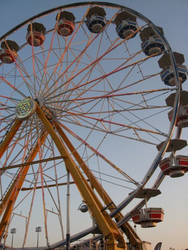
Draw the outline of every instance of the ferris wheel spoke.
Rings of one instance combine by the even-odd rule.
[[[53,162],[53,166],[52,167],[54,174],[54,178],[46,174],[45,175],[45,171],[49,171],[49,168],[43,167],[43,176],[45,176],[55,184],[51,184],[56,188],[57,201],[56,202],[49,188],[51,185],[47,183],[47,182],[44,177],[44,183],[45,185],[40,188],[47,188],[48,192],[50,196],[53,201],[54,204],[57,211],[56,215],[57,215],[61,230],[62,239],[64,239],[64,232],[62,220],[61,206],[60,201],[59,185],[58,181],[57,170],[57,166],[63,163],[61,162],[60,161],[58,165],[56,162],[55,157],[55,151],[54,146],[51,141],[48,141],[47,139],[47,141],[49,145],[47,148],[48,152],[50,150]],[[47,144],[44,144],[44,148],[45,146]],[[49,211],[52,212],[54,211]],[[37,187],[38,189],[38,186]]]
[[[15,67],[16,67],[20,75],[23,80],[23,81],[28,89],[28,90],[32,97],[32,88],[31,86],[27,81],[24,75],[23,76],[23,72],[26,76],[26,77],[30,77],[29,76],[25,69],[24,68],[24,67],[21,61],[21,57],[20,59],[18,56],[17,61],[14,54],[10,48],[7,41],[5,39],[5,43],[7,47],[10,52],[13,59],[15,63]],[[6,81],[7,83],[9,82],[7,81]],[[5,77],[4,80],[5,82]]]
[[[0,80],[7,84],[7,85],[20,95],[25,98],[27,97],[18,89],[7,80],[2,76],[0,76]]]
[[[83,155],[82,158],[80,156],[68,138],[60,127],[60,124],[56,123],[55,124],[56,128],[60,134],[66,144],[73,154],[75,158],[78,162],[83,171],[87,176],[92,185],[97,191],[106,204],[107,205],[109,205],[109,203],[113,203],[111,199],[108,195],[104,190],[101,190],[101,188],[99,184],[93,174],[89,169],[86,162],[85,164],[83,160]],[[98,146],[99,149],[100,145],[100,143]],[[129,176],[129,180],[131,179]]]
[[[36,71],[36,66],[37,68],[40,73],[41,76],[41,69],[39,68],[38,61],[39,60],[37,56],[37,53],[35,53],[35,48],[33,43],[31,44],[32,50],[32,63],[33,75],[32,73],[33,78],[32,83],[33,81],[33,91],[35,96],[37,96],[37,89],[39,93],[40,92],[40,88],[41,82],[39,77]],[[31,22],[30,24],[31,30],[31,37],[34,37],[33,31],[33,27]],[[45,74],[45,71],[43,71],[43,74]],[[38,84],[38,89],[37,87]]]
[[[142,62],[148,60],[149,57],[144,57],[146,58],[143,58],[135,62],[122,67],[120,67],[120,66],[116,68],[116,69],[111,72],[107,73],[106,75],[100,76],[85,83],[80,84],[79,86],[73,87],[73,88],[68,90],[64,92],[59,93],[59,94],[54,96],[47,99],[46,98],[46,102],[47,104],[50,99],[54,99],[60,96],[68,93],[69,92],[89,85],[92,83],[94,83],[94,87],[97,83],[98,84],[102,81],[109,76],[114,74],[118,72],[128,68],[142,61]],[[140,80],[136,82],[126,86],[127,88],[136,84],[139,82],[143,81],[144,80]],[[67,82],[65,82],[65,84],[71,81],[73,79],[69,79],[69,81]],[[76,77],[76,76],[77,75],[73,76]],[[123,64],[125,64],[124,62]],[[155,75],[156,77],[156,74]]]
[[[121,184],[117,183],[113,181],[107,180],[103,178],[99,177],[101,178],[96,178],[106,183],[111,184],[115,186],[124,188],[124,189],[133,191],[135,189],[133,188],[129,188],[131,187]]]
[[[105,98],[108,99],[112,97],[119,97],[129,95],[149,94],[151,93],[169,90],[170,89],[162,89],[154,90],[144,91],[138,92],[140,91],[129,93],[130,92],[119,94],[112,94],[123,90],[123,88],[119,90],[117,90],[111,91],[106,94],[101,96],[102,95],[97,96],[99,95],[94,96],[93,94],[91,97],[86,97],[80,98],[78,97],[74,99],[69,99],[71,98],[64,100],[60,100],[52,102],[47,102],[48,104],[57,103],[71,102],[81,101],[83,101],[79,103],[79,107],[89,103],[97,99],[101,99]],[[71,107],[71,111],[72,110],[78,107],[78,105],[76,106]],[[135,83],[139,83],[141,81],[139,81]],[[88,102],[83,102],[86,100]],[[57,109],[58,111],[58,106]],[[122,110],[124,110],[123,108]],[[112,110],[111,112],[113,112]],[[133,106],[134,108],[134,105]]]
[[[44,66],[42,60],[43,59],[44,61],[43,57],[41,60],[36,54],[35,58],[36,58],[35,62],[36,62],[37,69],[39,73],[35,76],[38,78],[36,78],[38,85],[37,94],[38,96],[42,96],[43,90],[43,89],[47,89],[48,87],[48,80],[50,77],[50,72],[46,71],[45,73],[43,69]],[[50,65],[50,67],[52,67],[55,65]]]
[[[156,135],[160,135],[162,134],[156,131],[142,128],[130,126],[125,124],[111,121],[103,119],[104,118],[98,118],[85,115],[84,115],[80,113],[67,112],[67,114],[68,114],[78,117],[87,118],[92,121],[92,120],[97,121],[102,125],[102,123],[104,123],[114,125],[121,126],[119,127],[131,129],[144,132],[149,133],[158,134]]]
[[[111,135],[117,136],[131,140],[139,141],[142,142],[154,145],[156,146],[156,143],[154,143],[150,141],[144,139],[138,138],[140,139],[124,135],[121,133],[127,130],[127,127],[120,130],[120,129],[113,131],[109,131],[109,129],[103,125],[102,123],[100,127],[99,127],[96,122],[95,126],[92,125],[94,124],[87,121],[87,125],[85,122],[85,120],[84,119],[84,123],[80,123],[82,122],[75,120],[76,121],[69,120],[71,121],[66,121],[66,123],[71,124],[73,124],[77,126],[78,127],[83,127],[87,129],[93,129],[93,131],[100,132],[107,134],[113,136]],[[132,129],[133,131],[134,133],[134,129]]]
[[[159,89],[154,89],[142,91],[129,92],[121,93],[115,93],[119,90],[115,90],[105,93],[107,94],[97,96],[97,95],[92,96],[88,97],[80,97],[80,96],[70,99],[71,98],[64,100],[60,100],[51,102],[47,102],[48,104],[57,103],[55,102],[59,103],[76,102],[80,101],[81,102],[85,101],[86,100],[93,101],[91,100],[104,99],[109,99],[115,97],[119,97],[136,95],[140,95],[149,94],[157,92],[164,92],[171,91],[171,89],[167,88],[161,88]],[[167,107],[165,106],[157,106],[160,107]],[[148,105],[146,108],[150,108]],[[116,94],[113,94],[114,93]]]
[[[58,37],[57,32],[57,27],[60,13],[58,13],[56,22],[55,27],[53,31],[51,40],[50,45],[46,59],[44,63],[44,75],[46,75],[47,71],[47,67],[48,61],[50,57],[50,53],[54,52],[53,51],[53,44],[56,36]],[[68,48],[67,46],[63,51],[63,52],[58,60],[58,62],[57,62],[55,67],[54,68],[54,69],[46,83],[46,88],[48,92],[48,86],[51,79],[55,74],[57,70],[59,65],[61,65],[62,62]],[[57,37],[58,41],[59,41],[59,37],[58,39]],[[60,45],[59,48],[60,50]]]
[[[12,192],[13,191],[15,187],[14,188],[14,184],[17,178],[19,178],[20,171],[18,170],[13,176],[13,178],[10,183],[6,188],[6,191],[5,189],[2,197],[1,200],[2,201],[1,204],[1,214],[2,212],[5,208],[5,205],[6,207],[7,203],[9,203],[11,198]],[[17,141],[15,141],[15,143],[11,146],[9,154],[7,154],[6,153],[5,164],[7,164],[7,160],[9,159],[11,155],[10,156],[11,151],[13,151],[17,142],[20,138],[23,131],[23,129],[22,129],[19,134],[18,137]],[[25,152],[25,148],[23,148],[22,148],[19,153],[18,151],[17,154],[12,161],[18,157],[20,157],[20,153],[22,154],[23,149],[24,149]],[[4,219],[2,217],[2,223]],[[3,174],[3,172],[6,172],[4,171],[0,173]],[[27,139],[28,138],[24,139],[27,140]],[[23,156],[22,159],[23,161]],[[10,213],[9,216],[11,215]],[[8,151],[6,152],[8,153]]]
[[[55,39],[57,28],[58,19],[57,21],[56,19],[55,27],[52,33],[52,36],[50,42],[50,46],[48,51],[47,56],[44,62],[44,76],[46,74],[48,61],[49,61],[50,55],[53,50],[53,44]]]
[[[45,74],[46,78],[46,82],[45,87],[41,93],[41,95],[44,95],[45,91],[48,92],[50,88],[49,83],[50,85],[50,81],[52,81],[53,77],[55,78],[58,73],[56,73],[59,66],[61,69],[64,61],[64,59],[63,61],[65,55],[67,51],[67,47],[66,43],[67,41],[65,38],[65,50],[64,48],[63,52],[59,58],[59,55],[55,52],[57,51],[52,50],[52,52],[58,60],[54,67],[52,74],[51,72],[47,73],[47,65],[46,68]],[[56,34],[59,46],[59,50],[61,50],[60,43],[58,36]],[[48,75],[50,76],[47,76]]]
[[[5,104],[1,103],[0,102],[0,106],[3,106],[1,107],[0,108],[0,110],[6,110],[15,109],[15,106],[9,106]]]
[[[57,76],[58,74],[62,79],[66,73],[69,69],[77,60],[79,57],[79,61],[81,59],[83,52],[81,52],[79,56],[73,60],[73,62],[67,66],[63,72],[62,74],[63,61],[65,57],[65,56],[68,52],[68,50],[70,50],[72,42],[76,36],[79,30],[80,26],[82,26],[82,24],[84,20],[85,16],[87,12],[86,10],[86,12],[83,16],[81,21],[80,21],[69,42],[67,44],[67,39],[65,39],[65,50],[64,48],[63,52],[58,60],[58,61],[55,66],[53,71],[50,76],[47,83],[48,84],[53,76],[56,72],[58,70]],[[56,82],[50,87],[52,88],[56,87],[54,86],[59,82]],[[48,92],[49,88],[47,88],[47,91],[43,93],[44,97]],[[61,50],[60,41],[59,43],[58,41],[59,46],[59,50]],[[59,37],[57,35],[57,37],[59,42]],[[88,43],[90,42],[89,40]],[[59,71],[58,69],[59,66]]]
[[[51,87],[52,89],[56,86],[54,85],[57,85],[59,79],[64,77],[64,76],[69,69],[70,68],[71,68],[74,63],[76,63],[75,68],[73,71],[73,74],[75,70],[76,72],[76,68],[78,64],[78,63],[75,62],[79,62],[87,49],[97,37],[97,36],[95,37],[94,38],[92,37],[91,36],[90,40],[88,40],[88,42],[83,51],[81,51],[79,55],[75,57],[75,58],[72,62],[68,67],[66,67],[65,71],[63,73],[59,72],[61,73],[57,79],[53,84]],[[58,90],[56,87],[53,92],[52,90],[52,93],[46,93],[43,95],[47,97],[49,96]],[[65,82],[64,85],[74,79],[73,76],[71,77],[72,79]],[[67,48],[68,50],[68,45]]]
[[[60,57],[58,54],[54,49],[53,52],[55,56],[56,56],[58,61],[57,62],[54,67],[53,71],[50,75],[48,80],[47,81],[47,87],[44,89],[42,94],[45,95],[45,90],[47,93],[50,88],[49,86],[50,80],[51,82],[54,77],[54,80],[53,81],[59,76],[61,72],[64,65],[65,61],[67,61],[67,57],[65,60],[65,57],[68,53],[68,51],[67,38],[64,38],[63,40],[65,44],[65,49],[61,48],[61,42],[62,42],[58,36],[57,35],[58,45],[58,49],[59,51],[63,50],[61,54],[60,53]],[[71,44],[70,41],[69,43]],[[62,78],[63,80],[63,77]]]
[[[27,219],[27,223],[26,225],[24,237],[22,247],[26,247],[25,246],[28,236],[29,228],[31,220],[31,215],[33,210],[33,206],[36,192],[36,187],[39,175],[39,172],[38,172],[34,180],[34,186],[33,184],[34,188],[30,191],[32,192],[32,196],[29,208]]]
[[[52,90],[61,78],[65,77],[64,76],[73,65],[75,62],[77,66],[77,61],[80,61],[84,53],[90,45],[97,37],[96,35],[93,39],[93,36],[91,36],[88,40],[84,50],[80,52],[81,53],[77,56],[75,58],[66,68],[61,74],[61,71],[62,67],[60,67],[58,75],[59,75],[58,79],[55,81],[51,87]],[[67,45],[66,45],[64,50],[54,69],[53,74],[52,72],[50,79],[49,77],[49,82],[50,80],[53,75],[57,70],[59,65],[63,60],[65,56],[66,53],[68,53],[68,50],[71,50],[71,44],[73,40],[77,34],[77,31],[78,33],[80,27],[82,27],[82,23],[84,22],[84,19],[88,11],[87,9],[86,11],[78,25],[73,35]],[[48,92],[48,91],[44,93],[44,96],[49,93]],[[74,70],[73,71],[74,73]]]
[[[115,91],[119,90],[123,87],[120,86],[123,85],[126,81],[129,76],[132,72],[137,64],[132,64],[134,65],[130,66],[130,70],[129,67],[127,67],[128,71],[129,72],[126,72],[123,78],[119,83],[119,86],[115,88],[117,89]],[[135,54],[131,56],[127,59],[123,60],[126,61],[119,66],[120,67],[129,62],[129,60],[131,60],[135,58],[135,57],[139,55],[140,52],[136,52]],[[112,90],[114,93],[113,83],[111,83],[109,79],[108,80],[108,76],[107,78],[103,79],[108,82],[109,86]],[[102,69],[102,75],[106,75],[107,73],[105,72],[102,66],[102,61],[100,64],[99,62],[99,67],[101,67]]]
[[[97,63],[109,53],[122,44],[125,41],[121,41],[117,44],[115,43],[119,40],[117,39],[116,39],[113,44],[114,45],[112,45],[99,57],[91,62],[90,64],[83,68],[79,71],[73,76],[69,79],[69,81],[73,80],[76,77],[81,73],[85,71],[93,65],[95,65]],[[52,91],[53,92],[47,93],[49,94],[45,96],[47,100],[48,99],[49,99],[48,97],[52,95],[52,94],[58,90],[57,88]],[[56,84],[56,82],[61,78],[61,74],[55,82],[53,83]],[[64,85],[68,83],[66,82],[65,82]]]
[[[150,139],[150,141],[140,137],[138,138],[137,134],[136,137],[127,136],[122,134],[125,130],[127,130],[127,128],[125,129],[120,129],[122,130],[118,129],[117,131],[115,130],[116,131],[111,131],[109,132],[106,127],[99,127],[95,126],[93,129],[93,127],[90,123],[90,125],[82,124],[78,122],[74,122],[70,121],[69,122],[65,121],[70,125],[73,124],[79,127],[83,127],[87,129],[92,129],[96,131],[96,132],[100,132],[113,136],[115,136],[129,140],[141,142],[152,145],[156,146],[157,145],[156,142],[152,142]],[[151,136],[156,139],[153,135]],[[158,138],[157,141],[159,142]],[[163,136],[165,136],[164,134]],[[134,130],[133,131],[134,133]]]
[[[42,193],[42,197],[43,211],[44,225],[45,231],[45,233],[46,243],[48,247],[49,245],[48,233],[47,220],[47,214],[46,203],[45,198],[44,183],[43,169],[41,163],[39,165],[40,178],[41,180],[42,190],[41,188]],[[43,159],[42,158],[42,153],[40,148],[39,153],[39,160]]]
[[[12,96],[8,96],[0,95],[0,98],[5,99],[6,102],[10,101],[14,103],[16,103],[21,100],[20,99],[15,98]]]
[[[37,72],[35,76],[35,82],[36,82],[35,86],[36,84],[35,89],[35,96],[37,96],[41,94],[41,91],[44,85],[45,80],[44,79],[44,72],[42,67],[39,66],[43,66],[42,62],[41,61],[37,56],[36,54],[35,56],[35,60],[36,70]],[[46,74],[45,77],[47,74],[46,72]]]
[[[62,240],[64,240],[64,231],[62,221],[62,216],[60,210],[61,207],[60,206],[59,200],[60,201],[58,198],[58,205],[56,202],[53,196],[52,192],[51,192],[49,187],[50,187],[46,182],[45,180],[45,186],[43,187],[46,187],[49,193],[52,200],[53,200],[53,204],[55,205],[57,212],[51,211],[49,212],[55,213],[59,219],[59,221],[62,232],[61,231],[62,236]],[[57,183],[53,185],[56,187],[57,189],[59,185]]]
[[[25,242],[27,235],[27,231],[30,219],[29,217],[31,213],[33,204],[34,196],[34,194],[32,200],[30,207],[29,215],[28,218],[29,218],[28,223],[26,227],[26,228],[24,239],[23,244],[24,246]],[[23,199],[16,205],[18,206],[22,203]],[[41,137],[42,140],[46,139],[45,138],[44,134],[43,137]],[[36,149],[36,147],[33,152],[34,153]],[[29,166],[26,166],[26,170],[27,168]],[[30,162],[30,160],[29,158],[31,157],[28,158]],[[28,194],[25,195],[28,196]],[[41,142],[42,144],[42,141]],[[37,144],[36,145],[37,147]]]
[[[6,166],[9,159],[11,157],[14,150],[17,144],[18,144],[21,137],[24,129],[22,128],[19,133],[18,136],[15,141],[11,144],[7,150],[6,159],[5,159],[3,164],[2,167],[2,168]],[[15,160],[20,154],[24,149],[25,152],[25,148],[28,146],[26,146],[21,149],[23,150],[18,151],[16,155],[13,160]]]
[[[52,200],[54,205],[56,207],[57,213],[58,211],[58,207],[56,202],[53,196],[51,191],[50,190],[48,185],[45,179],[44,180],[45,185],[44,188],[45,186]],[[52,212],[54,212],[53,210]],[[58,213],[57,214],[58,216]]]
[[[135,66],[134,64],[132,67],[131,66],[127,73],[126,72],[124,78],[120,81],[119,86],[121,86],[121,83],[124,83],[133,70]],[[101,63],[99,61],[98,65],[99,71],[100,71],[102,75],[106,75],[107,73],[104,69],[102,65],[102,60]],[[109,89],[113,90],[112,91],[113,93],[114,89],[113,86],[113,82],[111,82],[111,81],[108,77],[103,80],[108,83]],[[116,88],[116,92],[117,90],[119,88]],[[126,59],[125,61],[127,62]]]
[[[77,134],[70,129],[68,127],[61,123],[59,123],[60,127],[62,127],[64,129],[71,135],[79,141],[84,145],[88,147],[91,151],[102,159],[107,163],[110,165],[108,166],[110,166],[116,170],[123,176],[132,183],[136,185],[139,185],[138,182],[137,182],[134,180],[124,172],[123,171],[123,170],[119,168],[113,163],[102,154],[84,140]]]
[[[13,123],[12,122],[12,117],[13,118],[16,116],[14,114],[10,114],[6,116],[3,116],[3,118],[0,118],[0,122],[2,123],[3,122],[7,124],[9,122]],[[10,117],[11,119],[9,119]]]
[[[33,97],[33,95],[34,89],[32,85],[32,81],[30,76],[26,69],[25,70],[24,64],[21,59],[22,58],[18,57],[16,62],[15,63],[17,69],[20,75],[23,80],[23,82],[24,82],[27,89],[30,95]],[[27,80],[28,78],[30,81],[29,83]]]
[[[152,128],[156,131],[157,131],[162,135],[166,137],[167,137],[167,134],[166,134],[160,130],[156,127],[151,124],[152,123],[147,122],[147,119],[152,117],[150,116],[148,116],[144,118],[141,118],[133,113],[133,112],[130,111],[130,112],[137,120],[137,121],[133,123],[135,124],[139,122],[142,122],[146,124],[148,126]],[[161,111],[156,113],[155,113],[151,116],[154,116],[158,114],[160,114],[165,111]]]
[[[151,136],[159,141],[159,139],[155,138],[154,135],[159,135],[165,137],[167,137],[167,135],[159,130],[160,129],[153,128],[157,131],[149,129],[144,129],[140,127],[136,127],[132,125],[135,124],[139,122],[149,118],[149,116],[144,119],[137,120],[136,122],[133,122],[129,120],[130,125],[127,125],[123,124],[123,127],[122,127],[118,125],[118,128],[113,130],[111,129],[110,131],[109,129],[112,124],[114,127],[114,123],[109,121],[110,120],[105,120],[108,124],[108,128],[105,125],[104,127],[103,119],[93,119],[93,120],[97,121],[93,124],[93,122],[88,120],[85,116],[83,119],[82,114],[80,118],[77,115],[69,117],[71,118],[65,121],[70,124],[75,124],[76,126],[85,127],[86,129],[90,129],[113,135],[119,136],[126,139],[138,141],[150,144],[156,145],[157,144],[150,141],[144,139],[139,136],[139,138],[137,132],[134,131],[143,132],[149,135],[150,133],[151,135]],[[128,136],[123,135],[121,134],[125,131],[128,131],[131,130],[135,133],[136,137],[136,138]],[[74,116],[74,120],[72,119]],[[64,121],[62,118],[62,122]]]
[[[122,114],[121,110],[129,112],[130,114],[136,118],[136,120],[135,122],[131,122],[129,119],[129,123],[130,121],[132,125],[142,121],[144,123],[148,125],[150,126],[148,127],[154,128],[157,132],[158,130],[161,134],[165,134],[164,133],[154,126],[150,124],[147,122],[148,118],[151,118],[151,116],[144,117],[140,118],[136,113],[132,111],[144,110],[157,109],[161,108],[160,109],[162,110],[156,113],[152,114],[152,116],[156,116],[161,113],[164,112],[164,109],[168,109],[168,107],[166,106],[153,106],[149,107],[147,106],[145,107],[141,105],[144,101],[142,101],[136,104],[133,104],[130,106],[126,108],[128,109],[124,109],[124,105],[121,105],[125,102],[123,101],[122,100],[122,104],[117,103],[117,99],[116,102],[114,102],[119,109],[120,107],[120,113],[123,117],[123,112]],[[124,119],[127,119],[127,117],[124,117]],[[131,104],[129,101],[128,104]],[[152,98],[147,99],[149,100]],[[127,104],[127,102],[124,103]],[[138,105],[138,109],[137,107]]]
[[[133,183],[129,181],[131,180],[127,180],[121,177],[114,176],[102,171],[101,170],[101,166],[100,169],[96,170],[95,169],[91,169],[91,171],[101,175],[102,176],[109,178],[107,177],[109,177],[116,180],[117,181],[121,181],[127,184],[129,183]],[[119,185],[117,184],[113,183],[116,185]]]
[[[18,120],[15,120],[13,124],[11,124],[10,131],[9,129],[8,133],[6,133],[4,138],[3,139],[3,140],[0,145],[0,157],[2,157],[5,152],[5,151],[8,147],[12,139],[20,127],[22,122]]]
[[[130,106],[126,108],[124,108],[124,106],[118,104],[117,101],[118,101],[117,99],[115,103],[114,104],[118,107],[113,106],[112,109],[108,109],[108,111],[102,110],[101,110],[97,112],[92,112],[92,107],[93,107],[98,104],[96,103],[95,102],[93,106],[90,106],[90,110],[87,110],[87,112],[84,112],[81,110],[82,115],[83,114],[105,114],[120,113],[142,110],[148,109],[148,110],[152,109],[167,108],[166,106],[153,106],[145,107],[140,104],[142,104],[142,100],[141,102],[137,104],[133,104]],[[144,92],[122,93],[124,94],[111,95],[99,96],[99,100],[104,100],[103,99],[103,97],[104,97],[109,100],[112,99],[109,97],[120,97],[120,96],[136,94],[148,93],[148,94],[153,92],[163,91],[163,89],[159,90],[153,90]],[[91,103],[93,98],[97,98],[98,99],[97,95],[96,97],[86,98],[86,102],[82,101],[79,105],[75,106],[74,106],[70,109],[69,107],[69,110],[73,111],[75,109],[84,105],[86,105],[89,103]],[[65,112],[60,110],[57,106],[55,109],[56,113],[58,110],[59,114],[59,115],[64,113]],[[142,118],[144,119],[139,119],[138,122],[140,121],[143,121],[148,118]],[[80,99],[77,100],[85,100],[84,98]],[[71,100],[71,99],[67,101],[75,101],[73,100],[75,99]],[[91,99],[91,101],[87,101],[87,99]],[[135,106],[138,106],[138,108],[135,108]],[[158,131],[160,131],[161,130],[155,129]],[[123,101],[123,102],[127,103],[128,102]],[[137,123],[137,122],[134,122],[133,124]],[[81,112],[76,111],[79,113]],[[164,90],[165,92],[165,89]],[[100,98],[101,96],[101,99]],[[130,102],[129,103],[130,105]]]
[[[29,142],[31,141],[31,137],[32,131],[30,128],[28,131],[25,135],[25,136],[24,140],[23,145],[18,142],[23,139],[23,135],[25,128],[23,125],[18,135],[15,140],[14,140],[12,145],[10,145],[10,152],[6,160],[5,159],[3,166],[5,171],[5,165],[7,164],[7,160],[9,160],[9,158],[14,150],[15,146],[18,145],[20,146],[20,149],[17,148],[17,151],[15,155],[11,160],[10,158],[9,164],[17,163],[15,162],[21,160],[23,163],[26,157],[26,151],[28,152],[30,149]],[[8,150],[7,151],[8,153]]]
[[[32,41],[31,48],[32,47],[31,51],[32,49],[32,61],[33,77],[33,90],[35,97],[36,95],[36,82],[37,76],[35,68],[36,66],[35,67],[36,62],[34,50],[34,46]],[[33,38],[34,36],[32,23],[30,23],[29,25],[31,28],[31,32],[30,30],[31,34],[31,40],[33,40]]]

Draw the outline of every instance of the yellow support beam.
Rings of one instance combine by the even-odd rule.
[[[106,237],[107,241],[107,249],[127,249],[124,239],[116,225],[107,213],[103,208],[99,200],[90,186],[87,182],[79,169],[72,158],[72,157],[67,148],[71,151],[79,165],[87,176],[92,186],[98,193],[101,197],[109,210],[112,212],[116,207],[111,199],[93,175],[67,137],[62,130],[59,124],[56,122],[51,123],[46,116],[40,107],[37,104],[37,109],[36,111],[39,117],[45,125],[46,129],[51,136],[55,143],[61,155],[61,159],[63,157],[67,168],[70,172],[75,183],[80,191],[83,198],[87,203],[91,211],[91,212],[104,236]],[[8,191],[0,205],[0,214],[4,213],[2,219],[0,223],[0,238],[2,238],[4,232],[10,220],[13,208],[24,181],[26,175],[29,169],[30,165],[36,156],[41,146],[44,142],[47,135],[47,133],[42,135],[34,149],[31,152],[25,164],[18,166],[21,167],[20,172]],[[16,119],[14,123],[6,135],[4,141],[0,145],[0,158],[7,149],[12,139],[20,127],[23,120]],[[141,241],[135,232],[129,224],[125,223],[122,228],[133,245],[140,245]],[[115,217],[116,221],[120,221],[123,217],[122,213],[118,213]],[[66,145],[66,147],[56,133],[53,126],[57,127],[56,129]],[[117,240],[119,243],[117,247]],[[138,249],[142,249],[139,246]]]
[[[71,155],[66,147],[60,138],[57,134],[52,123],[48,120],[45,114],[37,103],[36,112],[43,123],[46,129],[51,136],[57,148],[64,159],[67,169],[70,173],[73,179],[76,184],[79,191],[83,198],[87,203],[92,215],[95,219],[99,228],[105,237],[106,239],[106,245],[108,250],[115,250],[119,249],[126,250],[126,245],[124,239],[120,231],[115,223],[112,219],[104,209],[101,203],[89,184],[87,182],[81,172],[79,168],[75,163]]]
[[[88,178],[92,186],[98,193],[106,205],[107,209],[109,209],[111,213],[112,212],[116,209],[116,206],[110,197],[99,182],[98,181],[80,156],[79,154],[66,135],[57,121],[54,121],[54,125],[62,139],[69,149],[83,171]],[[128,222],[127,222],[120,227],[124,231],[130,242],[133,246],[137,246],[137,249],[142,249],[142,242],[141,240],[132,227],[130,226]],[[123,220],[123,215],[119,212],[115,217],[115,219],[118,223],[122,218]]]
[[[16,119],[13,124],[12,126],[5,136],[4,140],[1,142],[0,147],[0,158],[2,157],[4,153],[7,149],[9,145],[16,133],[20,127],[22,123],[22,120]],[[0,205],[0,217],[6,205],[6,202],[2,202]]]
[[[20,170],[15,180],[12,184],[10,188],[4,198],[0,205],[0,209],[1,215],[3,211],[5,211],[1,220],[0,225],[0,239],[2,238],[6,228],[8,225],[12,214],[13,208],[14,205],[18,196],[24,181],[30,166],[31,165],[27,165],[20,169]],[[39,151],[41,146],[44,142],[46,138],[47,134],[46,132],[41,135],[42,136],[38,139],[37,143],[30,153],[27,159],[27,162],[29,162],[33,161]]]
[[[20,127],[22,123],[22,121],[18,119],[17,118],[14,122],[14,123],[6,135],[3,141],[0,145],[0,158],[1,158],[6,150],[7,150],[8,146],[10,143],[12,139]]]

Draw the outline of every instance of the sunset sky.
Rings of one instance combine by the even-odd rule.
[[[180,250],[188,248],[188,236],[187,232],[188,222],[188,174],[180,178],[174,179],[167,176],[159,188],[162,194],[149,202],[154,207],[162,207],[165,212],[164,222],[159,224],[156,228],[142,229],[137,225],[136,231],[143,240],[151,242],[154,247],[160,240],[163,244],[162,249],[166,250],[170,248],[175,248],[176,250]],[[109,2],[121,4],[137,11],[149,18],[155,25],[163,27],[165,36],[171,46],[172,50],[182,53],[185,57],[185,65],[188,65],[188,1],[186,0],[131,0],[119,0],[115,1],[110,0]],[[79,1],[72,0],[0,0],[0,7],[1,11],[0,20],[0,36],[7,32],[12,28],[30,17],[49,9],[65,4],[79,2]],[[183,132],[183,139],[188,139],[188,128],[185,128]],[[188,81],[186,81],[183,88],[188,91]],[[188,146],[183,150],[183,154],[188,154]]]

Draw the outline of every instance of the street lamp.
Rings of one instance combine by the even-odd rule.
[[[12,234],[11,247],[12,249],[13,247],[14,234],[16,233],[16,228],[12,228],[10,231],[11,235]]]
[[[38,249],[39,241],[39,234],[41,231],[41,226],[37,226],[35,230],[36,233],[37,231],[37,247]]]

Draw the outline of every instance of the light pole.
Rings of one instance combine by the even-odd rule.
[[[13,247],[14,235],[16,232],[16,228],[12,228],[10,231],[11,235],[12,234],[11,247],[12,249]]]
[[[35,230],[36,233],[37,231],[37,247],[38,249],[39,241],[39,234],[41,231],[41,226],[37,226]]]
[[[66,229],[66,250],[69,250],[70,248],[70,174],[68,170],[67,171],[67,214]]]

